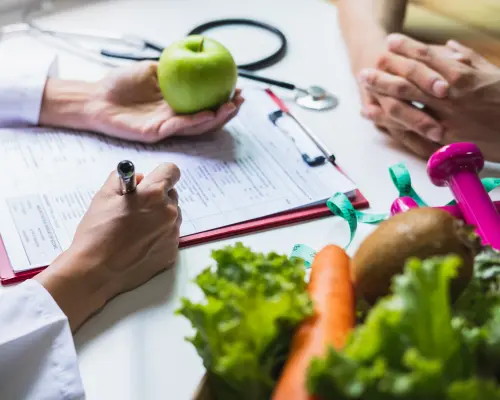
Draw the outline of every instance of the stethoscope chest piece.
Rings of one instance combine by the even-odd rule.
[[[323,110],[328,110],[337,107],[338,103],[338,99],[332,94],[328,92],[324,89],[320,87],[316,86],[312,86],[307,89],[297,89],[295,97],[295,102],[300,106],[309,109],[322,111]]]

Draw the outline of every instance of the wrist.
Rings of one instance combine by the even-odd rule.
[[[351,66],[353,74],[357,75],[363,68],[375,68],[380,57],[387,49],[386,41],[387,33],[380,28],[375,30],[364,38],[361,45],[353,46],[353,51],[351,57]]]
[[[70,249],[63,253],[47,268],[35,277],[35,278],[50,294],[67,317],[69,321],[72,331],[76,331],[86,320],[102,308],[110,298],[108,295],[109,290],[106,289],[106,281],[105,277],[99,275],[100,268],[90,265],[84,257]]]
[[[40,112],[39,125],[74,129],[91,130],[92,115],[91,110],[92,102],[96,92],[97,85],[91,82],[62,80],[49,78],[45,86]]]

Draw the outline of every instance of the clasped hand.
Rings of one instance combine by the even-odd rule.
[[[422,157],[427,157],[442,145],[465,141],[476,143],[489,161],[500,161],[500,121],[497,116],[500,108],[500,69],[489,62],[472,50],[454,41],[449,41],[446,46],[430,46],[399,34],[388,36],[388,51],[379,58],[377,68],[360,71],[360,84],[370,97],[371,101],[364,108],[363,115],[375,122],[375,124],[405,146]],[[417,107],[414,103],[420,103],[424,108]]]

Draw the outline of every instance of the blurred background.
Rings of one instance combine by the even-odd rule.
[[[448,39],[453,38],[475,49],[493,62],[500,65],[500,0],[410,0],[410,6],[407,15],[404,29],[409,34],[429,42],[442,43]],[[77,6],[95,2],[90,0],[59,0],[51,1],[29,0],[0,0],[0,25],[14,22],[19,20],[23,9],[28,6],[39,3],[44,4],[49,13],[52,5],[58,9]],[[393,1],[396,7],[401,0],[380,0],[384,1]],[[204,5],[208,5],[211,0],[203,0]],[[334,4],[337,0],[323,0]],[[107,1],[96,1],[102,4]],[[162,0],[156,0],[162,4]]]

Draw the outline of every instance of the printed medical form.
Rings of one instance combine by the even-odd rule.
[[[78,224],[88,207],[93,196],[121,160],[128,159],[134,162],[137,172],[150,173],[160,162],[173,162],[181,169],[181,178],[177,186],[183,217],[181,237],[325,201],[335,192],[354,193],[356,186],[329,163],[316,167],[309,167],[303,160],[290,138],[270,123],[268,115],[278,108],[263,90],[250,90],[244,95],[247,99],[238,116],[219,132],[201,137],[173,139],[156,145],[146,145],[122,141],[94,134],[41,128],[0,130],[0,167],[4,174],[0,198],[0,232],[13,268],[15,272],[49,264],[63,251],[68,248]]]

